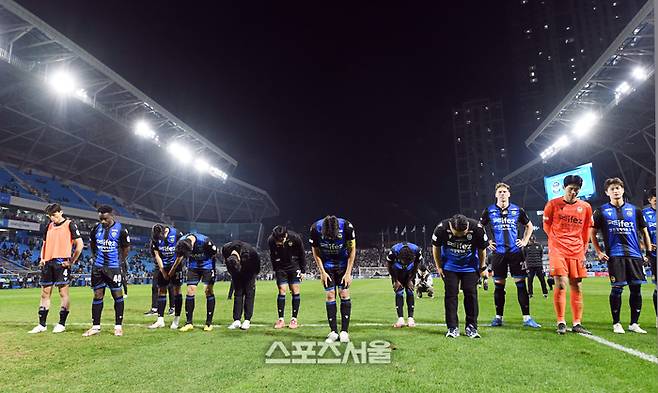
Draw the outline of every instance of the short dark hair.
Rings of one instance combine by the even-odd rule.
[[[184,239],[181,239],[177,242],[175,252],[176,250],[176,254],[181,255],[188,256],[192,251],[192,241],[186,238],[182,238]]]
[[[412,249],[408,246],[407,247],[406,245],[402,247],[398,253],[398,257],[403,263],[408,264],[412,263],[415,259],[416,255]]]
[[[281,225],[278,225],[274,227],[272,231],[272,235],[275,240],[279,241],[283,240],[286,236],[288,232],[286,227]]]
[[[57,212],[58,212],[62,211],[61,206],[57,203],[51,203],[46,206],[44,210],[47,216],[48,215],[49,216]]]
[[[616,177],[614,178],[609,178],[605,180],[604,185],[604,190],[607,191],[610,186],[614,185],[618,185],[624,188],[624,183],[620,178]]]
[[[451,216],[450,222],[453,228],[454,229],[461,232],[467,229],[468,225],[468,221],[467,217],[461,214],[455,214],[452,218]]]
[[[114,210],[112,206],[108,205],[102,205],[97,208],[97,212],[101,214],[103,214],[108,213],[113,214]]]
[[[322,225],[322,231],[321,236],[326,239],[334,240],[338,238],[339,232],[339,226],[338,217],[331,215],[329,215],[324,218]]]
[[[506,188],[509,192],[511,190],[510,186],[507,184],[503,182],[500,182],[495,185],[495,191],[497,192],[498,189],[502,187]]]
[[[568,175],[564,178],[563,183],[563,185],[565,188],[570,185],[575,185],[579,188],[581,188],[583,184],[583,178],[578,175]]]
[[[152,239],[155,240],[160,240],[162,236],[164,233],[165,229],[164,225],[160,224],[155,224],[152,229]]]
[[[655,197],[656,197],[656,188],[654,187],[646,191],[646,198],[647,200],[652,198]]]
[[[420,265],[419,270],[424,272],[428,269],[427,268],[425,264],[421,264],[423,265]]]

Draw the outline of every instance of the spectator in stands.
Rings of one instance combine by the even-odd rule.
[[[58,324],[53,329],[53,333],[60,333],[65,331],[65,325],[69,310],[69,293],[68,289],[70,277],[70,268],[77,260],[82,252],[83,244],[80,233],[75,223],[69,219],[64,218],[62,210],[59,204],[54,203],[47,206],[45,212],[51,222],[47,227],[44,236],[39,265],[42,269],[41,282],[42,290],[39,311],[39,324],[28,333],[34,334],[46,331],[46,321],[49,309],[53,285],[58,285],[61,300],[60,319]],[[76,246],[72,256],[71,254],[72,246]]]
[[[543,247],[540,243],[536,242],[536,237],[532,235],[529,243],[523,250],[525,258],[526,266],[528,273],[528,289],[529,297],[533,298],[533,285],[534,277],[537,276],[540,282],[543,296],[547,299],[548,293],[544,277],[543,262]]]

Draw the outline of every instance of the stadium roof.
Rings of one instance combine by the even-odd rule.
[[[191,221],[257,222],[264,218],[278,215],[278,207],[265,191],[231,176],[237,165],[236,160],[65,36],[13,1],[0,0],[0,150],[4,160],[16,165],[44,170],[65,180],[79,182],[166,215]]]
[[[584,163],[598,160],[598,173],[608,176],[620,174],[630,187],[626,193],[639,195],[645,185],[653,184],[655,155],[654,60],[654,22],[653,1],[648,1],[583,77],[527,139],[526,146],[537,154],[536,158],[506,176],[503,180],[514,186],[526,187],[525,192],[544,198],[544,194],[536,187],[543,177]]]

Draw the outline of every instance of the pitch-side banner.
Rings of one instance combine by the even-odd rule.
[[[40,231],[40,224],[38,223],[21,221],[17,220],[7,219],[2,219],[0,222],[0,226],[6,228],[34,231]]]

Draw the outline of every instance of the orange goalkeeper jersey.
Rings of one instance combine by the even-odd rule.
[[[588,202],[577,200],[573,203],[567,203],[562,197],[558,197],[547,202],[543,215],[543,228],[548,236],[549,255],[556,252],[567,258],[584,258],[587,245],[589,241],[589,230],[592,225],[592,209]]]

